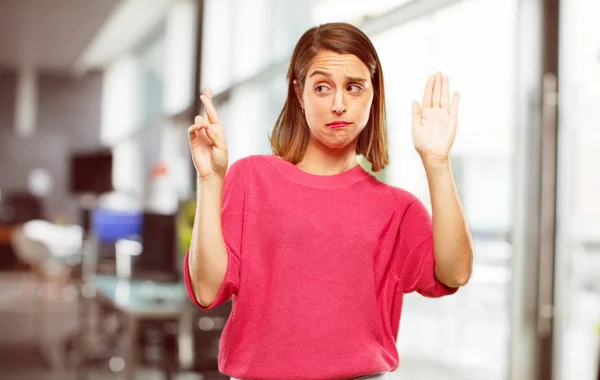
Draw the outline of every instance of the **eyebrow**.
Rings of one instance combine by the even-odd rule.
[[[316,75],[322,75],[326,77],[331,78],[331,73],[324,71],[325,70],[315,69],[309,76],[309,78]],[[356,82],[364,82],[368,81],[365,78],[352,76],[346,76],[346,77],[349,81]]]

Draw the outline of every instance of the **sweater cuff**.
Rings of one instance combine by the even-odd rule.
[[[235,277],[235,266],[231,259],[231,255],[228,251],[228,260],[225,278],[218,291],[214,301],[210,305],[204,306],[198,302],[193,289],[189,267],[189,248],[185,255],[184,264],[184,276],[187,292],[189,297],[195,306],[202,310],[210,310],[222,304],[230,298],[234,292],[235,287],[232,281]]]

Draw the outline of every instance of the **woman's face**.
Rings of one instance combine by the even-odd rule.
[[[332,148],[343,148],[356,141],[358,137],[368,122],[373,96],[373,89],[368,68],[359,58],[351,54],[339,54],[329,51],[321,51],[314,58],[309,66],[302,94],[295,80],[294,85],[298,96],[305,111],[305,115],[312,136],[325,145]]]

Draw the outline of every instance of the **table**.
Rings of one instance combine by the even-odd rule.
[[[114,276],[105,276],[93,275],[84,286],[83,293],[91,292],[95,301],[104,303],[123,315],[126,320],[126,329],[120,341],[120,346],[125,364],[123,378],[127,380],[133,380],[138,365],[137,338],[140,320],[170,321],[175,319],[180,325],[180,333],[192,335],[192,323],[194,307],[189,299],[184,283],[164,283],[147,280],[131,279],[120,279]]]

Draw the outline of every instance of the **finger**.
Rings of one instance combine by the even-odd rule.
[[[208,121],[201,116],[197,115],[194,120],[194,124],[188,128],[188,135],[190,135],[192,139],[193,138],[195,137],[196,133],[200,132],[201,128],[209,125]]]
[[[426,83],[423,99],[422,106],[424,108],[431,108],[432,106],[432,96],[433,88],[435,77],[431,76]]]
[[[201,130],[202,129],[207,127],[207,124],[205,123],[203,124],[194,124],[188,128],[188,135],[192,136],[192,137],[196,135],[196,133],[200,132]]]
[[[448,112],[450,112],[449,88],[449,78],[445,75],[442,79],[442,84],[440,106]]]
[[[197,125],[207,125],[209,124],[207,119],[199,115],[197,115],[194,120],[194,123]]]
[[[196,135],[199,131],[201,127],[197,125],[193,125],[188,128],[188,135],[190,140],[193,140],[196,136]]]
[[[204,111],[202,117],[203,115],[204,119],[208,120],[208,116],[207,112],[206,107],[204,107]],[[207,96],[210,92],[208,88],[205,88],[204,91],[204,96]]]
[[[441,90],[442,84],[441,74],[438,70],[435,75],[435,79],[434,83],[433,92],[432,107],[440,107]]]
[[[217,148],[221,150],[225,150],[226,149],[226,145],[219,135],[218,136],[215,132],[211,127],[206,127],[206,132],[208,136],[211,141]]]
[[[202,126],[208,126],[210,125],[213,130],[214,130],[216,134],[220,136],[224,134],[224,132],[223,127],[219,124],[210,124],[208,120],[199,115],[198,114],[195,118],[195,124]]]
[[[452,102],[450,109],[450,114],[455,117],[457,117],[458,113],[458,109],[460,98],[460,94],[457,92],[456,91],[453,95]]]
[[[212,124],[220,124],[220,122],[218,114],[212,102],[212,94],[211,96],[209,92],[209,95],[203,95],[200,97],[205,107],[205,111],[207,112],[208,118],[207,120]]]

